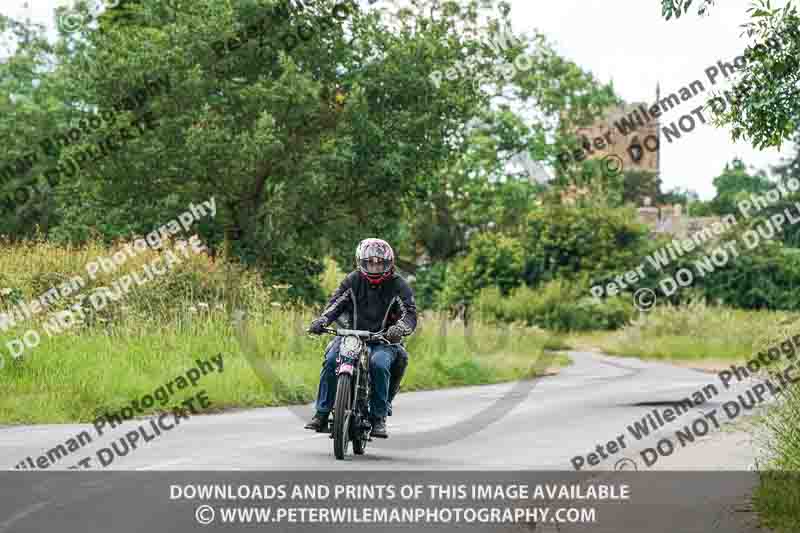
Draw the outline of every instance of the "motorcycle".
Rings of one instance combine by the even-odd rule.
[[[368,343],[376,342],[392,345],[390,341],[384,337],[384,332],[375,333],[368,331],[341,328],[337,329],[325,328],[324,332],[343,337],[339,347],[339,351],[336,361],[337,388],[330,426],[331,438],[334,442],[334,453],[337,460],[343,460],[352,441],[354,455],[364,455],[367,443],[372,440],[370,434],[372,428],[369,418],[369,396],[371,389],[371,382],[369,369],[370,361],[370,353]]]

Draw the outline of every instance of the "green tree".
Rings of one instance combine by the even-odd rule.
[[[347,25],[332,15],[335,2],[324,0],[304,9],[293,9],[268,31],[252,31],[254,21],[275,22],[275,1],[221,3],[202,0],[168,18],[159,17],[155,3],[133,2],[127,7],[138,16],[116,20],[112,16],[59,39],[49,70],[43,53],[35,66],[52,87],[64,86],[61,101],[69,102],[75,118],[65,117],[65,123],[49,124],[58,132],[78,120],[79,115],[113,108],[120,98],[139,91],[147,78],[169,79],[169,89],[149,96],[142,106],[117,113],[111,122],[32,169],[31,177],[75,157],[116,130],[149,114],[158,122],[156,129],[129,141],[119,150],[59,180],[56,212],[61,221],[50,233],[69,240],[80,240],[93,230],[110,239],[150,230],[193,202],[215,196],[219,210],[216,218],[199,229],[215,247],[227,238],[243,261],[260,266],[271,280],[293,283],[293,296],[314,297],[313,279],[325,254],[332,251],[342,264],[351,265],[354,242],[373,233],[392,238],[402,234],[403,200],[417,189],[417,176],[433,174],[446,161],[455,157],[464,146],[452,142],[454,132],[470,118],[485,95],[468,84],[434,92],[427,76],[460,54],[463,34],[476,31],[478,2],[435,8],[425,14],[404,12],[389,25],[350,2]],[[2,128],[23,147],[39,141],[32,131],[20,129],[21,121],[4,118]]]
[[[485,88],[490,98],[476,109],[474,118],[460,127],[452,142],[462,143],[463,149],[444,162],[437,172],[418,177],[417,191],[407,205],[412,227],[411,232],[433,261],[448,260],[466,251],[468,233],[495,230],[513,234],[521,231],[527,215],[547,187],[531,179],[531,170],[515,163],[519,155],[532,162],[551,165],[567,143],[574,142],[574,127],[590,123],[599,117],[609,105],[618,101],[611,85],[605,85],[574,63],[562,58],[540,33],[520,39],[518,46],[506,49],[506,55],[492,58],[500,67],[524,63],[518,60],[524,56],[531,68],[517,70],[511,77],[495,76]],[[469,78],[452,81],[451,85],[474,82]],[[537,116],[535,121],[526,116]]]
[[[711,208],[716,215],[734,214],[738,212],[738,202],[753,193],[759,194],[765,192],[774,186],[768,179],[763,171],[754,175],[749,173],[743,161],[736,159],[726,165],[721,175],[714,178],[713,183],[716,189],[716,195],[711,202]]]
[[[622,199],[624,204],[632,204],[635,206],[643,205],[643,198],[648,197],[652,202],[656,202],[663,196],[660,189],[661,181],[657,173],[643,170],[630,170],[623,173],[623,192]]]
[[[530,286],[536,286],[541,283],[560,278],[571,280],[588,278],[592,284],[601,282],[639,264],[648,241],[647,227],[638,222],[633,210],[602,208],[586,209],[563,206],[548,206],[529,215],[524,243],[526,255],[525,283]]]
[[[787,2],[783,8],[772,8],[770,0],[756,0],[748,10],[751,20],[743,25],[745,35],[756,40],[755,44],[748,45],[742,53],[747,63],[733,89],[735,97],[727,110],[717,114],[718,123],[731,126],[733,141],[741,138],[748,139],[758,148],[777,146],[790,139],[800,127],[800,16],[793,2]],[[693,0],[661,0],[663,16],[669,20],[674,14],[677,18],[688,10]],[[713,0],[704,0],[697,11],[701,15],[713,4]],[[779,42],[778,48],[769,44]]]
[[[523,284],[524,252],[522,244],[515,238],[494,232],[489,232],[476,235],[470,240],[469,251],[466,256],[449,265],[444,286],[439,296],[439,305],[445,307],[471,303],[480,290],[486,287],[497,287],[505,296],[514,288]]]
[[[657,203],[662,204],[679,204],[687,207],[691,204],[695,203],[699,201],[699,195],[693,190],[686,188],[687,189],[676,187],[666,192],[662,193],[661,192],[657,198]]]

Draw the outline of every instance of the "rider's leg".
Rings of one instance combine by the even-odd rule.
[[[317,413],[326,414],[332,410],[335,399],[337,386],[336,367],[336,361],[339,351],[339,347],[342,338],[337,336],[333,341],[325,354],[325,359],[321,371],[316,406]]]
[[[329,415],[334,403],[337,385],[337,380],[335,372],[336,368],[336,359],[338,354],[341,337],[336,337],[329,346],[326,352],[325,357],[321,371],[317,397],[316,405],[316,413],[310,422],[304,428],[319,431],[325,432]]]
[[[372,393],[370,399],[370,412],[373,417],[383,417],[387,415],[388,403],[388,391],[390,376],[390,369],[395,356],[395,349],[387,346],[376,345],[372,347],[370,358],[370,374],[372,385]]]
[[[390,370],[390,381],[388,397],[388,415],[392,416],[392,402],[398,392],[405,372],[408,364],[408,355],[405,349],[400,346],[396,346],[396,355]]]

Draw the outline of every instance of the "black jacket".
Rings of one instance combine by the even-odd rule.
[[[397,274],[375,287],[362,277],[357,270],[348,274],[331,298],[321,315],[331,323],[341,317],[339,324],[347,328],[377,332],[383,330],[394,324],[400,324],[404,335],[410,335],[417,327],[417,313],[413,292],[405,280]]]

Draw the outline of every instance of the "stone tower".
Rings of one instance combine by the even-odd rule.
[[[641,102],[625,103],[607,109],[604,117],[591,126],[577,129],[576,133],[579,138],[593,139],[607,135],[610,140],[609,144],[605,149],[595,151],[592,157],[604,157],[610,155],[615,155],[621,159],[625,170],[639,170],[659,173],[660,164],[659,151],[659,120],[651,114],[645,114],[648,104]]]

